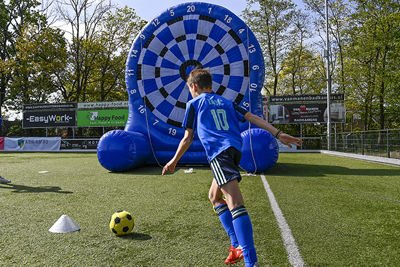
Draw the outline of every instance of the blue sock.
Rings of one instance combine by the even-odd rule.
[[[245,263],[245,267],[252,266],[257,262],[257,258],[256,251],[254,246],[253,233],[252,225],[246,209],[244,206],[238,206],[231,211],[233,220],[233,224],[237,238],[242,249]]]
[[[220,220],[225,230],[229,236],[231,240],[231,245],[236,248],[239,244],[239,243],[236,236],[232,221],[232,217],[231,213],[228,208],[227,204],[223,204],[213,207],[218,214]]]

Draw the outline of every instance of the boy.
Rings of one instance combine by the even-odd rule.
[[[252,225],[246,210],[239,186],[241,176],[238,167],[240,161],[242,140],[240,133],[238,120],[246,120],[270,132],[284,144],[289,145],[293,144],[298,146],[302,141],[275,129],[272,125],[255,115],[229,101],[221,96],[212,93],[212,77],[208,69],[194,69],[186,81],[193,99],[187,103],[185,117],[182,125],[185,129],[185,133],[173,158],[163,167],[162,176],[167,172],[173,172],[179,160],[189,147],[193,140],[194,131],[196,128],[200,140],[206,152],[214,177],[209,193],[209,198],[219,216],[220,220],[231,240],[231,246],[229,250],[229,256],[225,261],[226,265],[236,263],[244,258],[246,267],[258,266],[256,252],[254,246]],[[223,198],[224,194],[226,202]]]

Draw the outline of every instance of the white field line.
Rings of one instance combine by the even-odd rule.
[[[296,267],[299,266],[306,266],[301,256],[298,248],[289,226],[286,221],[270,187],[266,179],[265,175],[261,175],[262,180],[266,191],[268,195],[272,209],[277,221],[278,225],[280,229],[284,245],[287,251],[289,261],[291,265]]]

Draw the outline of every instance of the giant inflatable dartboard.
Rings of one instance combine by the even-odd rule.
[[[129,53],[126,66],[126,83],[129,96],[130,115],[124,131],[115,131],[107,133],[100,141],[98,152],[100,162],[105,168],[116,171],[122,171],[142,164],[165,163],[173,156],[180,140],[183,136],[184,130],[181,126],[184,116],[186,104],[191,98],[186,82],[188,74],[195,68],[209,68],[213,77],[213,91],[241,105],[256,114],[262,116],[262,101],[260,92],[264,79],[264,61],[260,47],[253,33],[239,17],[223,7],[207,3],[191,2],[170,8],[148,23],[135,40]],[[180,163],[207,163],[206,155],[198,139],[197,137]],[[241,127],[243,131],[249,128],[248,123],[242,123]]]

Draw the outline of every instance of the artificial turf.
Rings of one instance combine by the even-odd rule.
[[[101,167],[95,154],[49,153],[0,153],[0,175],[12,180],[12,184],[0,186],[0,265],[15,266],[222,266],[230,243],[207,198],[212,175],[208,167],[194,167],[194,173],[188,174],[183,172],[187,167],[181,167],[173,174],[161,176],[161,167],[145,167],[123,173],[112,173]],[[281,154],[278,163],[265,174],[278,203],[291,229],[305,263],[310,266],[370,266],[383,265],[392,266],[400,263],[399,232],[400,212],[400,168],[356,160],[317,154]],[[261,266],[290,266],[278,227],[261,180],[259,176],[244,176],[240,186],[253,224],[255,242]],[[108,223],[112,213],[122,209],[131,212],[135,220],[134,232],[126,237],[116,237],[109,230]],[[70,216],[81,228],[80,232],[57,234],[47,231],[62,214]]]

